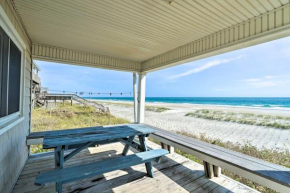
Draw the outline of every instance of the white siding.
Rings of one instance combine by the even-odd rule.
[[[29,39],[26,35],[20,21],[17,17],[17,15],[14,11],[13,7],[10,3],[10,1],[2,0],[0,2],[2,7],[17,31],[23,40],[26,44],[27,48],[26,53],[26,63],[24,69],[24,74],[25,78],[24,87],[25,92],[24,101],[24,120],[15,126],[4,133],[0,135],[0,193],[7,193],[11,191],[15,182],[23,167],[27,159],[28,155],[28,148],[26,145],[26,137],[29,133],[30,126],[31,100],[30,96],[31,74],[31,48]]]

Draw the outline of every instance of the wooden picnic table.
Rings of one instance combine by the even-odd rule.
[[[114,142],[122,142],[126,144],[122,153],[125,157],[127,154],[130,146],[140,150],[141,152],[145,152],[149,150],[146,144],[145,138],[156,131],[152,129],[145,125],[137,124],[128,124],[124,125],[106,126],[85,128],[66,130],[57,131],[45,134],[43,140],[43,149],[54,149],[55,167],[55,171],[70,171],[73,169],[67,170],[64,167],[64,163],[72,157],[84,149],[88,147],[97,145],[102,144],[106,144]],[[150,156],[141,153],[137,159],[133,157],[127,160],[126,163],[119,167],[114,166],[119,163],[102,163],[106,166],[117,169],[125,166],[130,167],[131,165],[135,165],[139,163],[145,163],[147,174],[151,177],[153,177],[152,166],[151,161],[155,159],[152,158],[159,158],[163,155],[167,154],[168,152],[159,151],[159,152],[156,151],[157,154],[153,156],[153,150]],[[36,184],[41,185],[47,183],[53,174],[46,173],[36,178]],[[56,183],[56,192],[62,192],[63,179],[50,179],[51,181]],[[64,156],[64,151],[70,149],[74,149],[68,154]],[[65,180],[66,182],[75,180],[80,178],[68,177],[72,179]],[[134,141],[135,137],[139,137],[139,141]],[[108,172],[113,169],[108,168]],[[144,156],[141,160],[140,156]],[[78,167],[77,170],[81,170]],[[94,172],[98,174],[98,171]],[[132,160],[132,163],[129,161]]]

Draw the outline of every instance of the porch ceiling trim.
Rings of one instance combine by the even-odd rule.
[[[184,45],[172,50],[152,58],[146,61],[142,62],[142,71],[147,72],[153,71],[184,63],[219,54],[250,46],[280,38],[290,36],[290,4],[286,4],[286,5],[256,17],[247,21],[225,29]]]
[[[137,62],[129,61],[106,56],[83,52],[69,49],[56,47],[52,46],[33,43],[32,48],[32,55],[33,59],[38,60],[54,62],[78,65],[92,67],[96,67],[100,68],[116,70],[134,72],[139,72],[141,69],[141,64]]]

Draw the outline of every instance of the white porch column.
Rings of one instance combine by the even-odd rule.
[[[144,119],[145,105],[145,94],[146,78],[146,74],[144,73],[139,73],[138,91],[139,93],[138,98],[139,102],[138,109],[138,123],[144,123]]]
[[[137,73],[133,73],[133,88],[134,104],[134,122],[137,123],[138,121],[138,115],[137,117],[138,109],[138,101],[137,96],[138,98],[137,85]]]

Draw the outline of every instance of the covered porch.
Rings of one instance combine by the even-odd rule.
[[[74,185],[87,180],[94,181],[91,177],[100,176],[94,174],[92,175],[82,171],[86,164],[90,165],[88,172],[93,171],[94,165],[104,161],[103,168],[110,167],[115,167],[113,171],[109,170],[100,173],[107,179],[107,174],[111,174],[114,176],[135,167],[148,173],[142,172],[142,181],[139,177],[132,179],[130,174],[116,178],[119,183],[119,178],[127,182],[114,188],[110,184],[106,185],[107,181],[100,186],[106,188],[113,188],[113,192],[134,192],[135,190],[127,187],[142,187],[143,179],[150,184],[148,187],[144,186],[141,191],[147,192],[152,189],[152,192],[162,191],[179,192],[258,192],[245,185],[243,185],[234,180],[222,175],[221,168],[243,177],[266,187],[283,192],[287,192],[289,188],[290,169],[255,158],[211,144],[207,143],[188,137],[148,125],[147,124],[130,124],[112,125],[84,128],[38,132],[33,132],[28,135],[27,140],[27,145],[35,145],[42,144],[43,148],[49,148],[48,144],[54,144],[53,140],[61,141],[69,140],[71,145],[65,145],[64,154],[63,168],[73,169],[62,174],[55,174],[58,179],[66,178],[63,184],[63,192],[77,192],[78,189],[68,191],[65,187]],[[96,143],[88,143],[82,148],[83,144],[72,141],[94,137],[90,134],[106,133],[112,133],[109,135],[116,135],[120,129],[122,133],[131,132],[136,129],[147,131],[150,137],[147,141],[147,152],[163,149],[167,152],[158,161],[152,162],[153,166],[152,174],[149,172],[146,164],[146,171],[143,164],[131,164],[132,160],[128,159],[125,167],[118,167],[119,163],[115,161],[119,158],[123,159],[126,151],[131,155],[137,155],[142,149],[142,138],[120,138],[113,138]],[[23,186],[32,188],[38,191],[46,188],[46,186],[39,187],[39,179],[40,174],[48,174],[47,171],[54,171],[58,170],[57,164],[53,164],[56,157],[57,147],[52,152],[30,155],[22,173],[24,180],[21,176],[16,184],[15,191],[19,188],[23,192]],[[171,176],[170,180],[158,180],[164,175],[169,177],[166,173],[168,168],[171,172]],[[189,161],[187,171],[175,171],[176,167],[185,167]],[[194,156],[194,162],[180,155]],[[50,182],[46,184],[55,188],[55,184]],[[85,190],[98,185],[90,184]],[[128,188],[118,190],[119,186],[123,186]],[[172,165],[163,168],[165,164],[171,163]],[[103,152],[103,148],[109,151],[107,153]],[[28,175],[25,167],[29,167]],[[77,150],[80,146],[82,151]],[[154,189],[151,185],[155,183]],[[129,133],[123,136],[130,136]],[[178,154],[174,151],[178,149]],[[67,177],[66,173],[71,173]],[[49,179],[49,174],[45,177]],[[191,175],[195,176],[192,180]],[[114,164],[110,166],[110,162]],[[155,176],[159,178],[155,180]]]
[[[134,94],[134,124],[140,124],[147,123],[144,119],[146,91],[146,75],[150,72],[224,53],[281,38],[290,36],[290,0],[234,0],[230,1],[222,0],[187,0],[181,1],[177,0],[119,1],[104,1],[100,0],[92,1],[39,1],[1,0],[0,16],[1,26],[11,39],[17,41],[22,54],[21,87],[21,104],[18,116],[8,120],[0,131],[0,143],[4,144],[2,149],[3,155],[0,160],[1,192],[55,192],[55,185],[41,186],[34,186],[36,176],[41,172],[54,170],[53,153],[30,155],[29,149],[30,145],[43,143],[43,133],[31,133],[31,93],[32,67],[33,60],[38,60],[128,72],[132,73],[133,79],[132,89]],[[156,128],[152,128],[155,132],[150,135],[161,143],[161,147],[147,140],[150,148],[155,149],[161,148],[166,149],[170,152],[161,162],[153,164],[153,172],[156,178],[148,178],[144,172],[145,168],[140,165],[129,167],[123,170],[117,170],[78,181],[72,182],[64,185],[64,192],[258,192],[238,182],[221,175],[221,169],[225,169],[279,192],[290,192],[290,172],[287,168],[223,149],[210,144],[202,143]],[[111,158],[119,157],[124,146],[120,142],[97,147],[93,146],[85,149],[66,163],[63,167],[69,167]],[[204,160],[203,166],[174,153],[174,147]],[[131,148],[129,155],[138,151]]]
[[[64,185],[64,192],[137,192],[158,192],[162,193],[173,192],[210,192],[214,193],[221,192],[240,192],[255,193],[258,192],[246,186],[223,175],[218,178],[214,178],[210,179],[205,177],[204,166],[175,153],[172,153],[163,158],[161,162],[153,164],[154,179],[146,176],[146,171],[144,165],[139,165],[93,177],[70,183]],[[36,154],[29,157],[12,192],[15,193],[38,192],[36,193],[54,192],[56,188],[54,184],[43,187],[34,185],[36,176],[40,173],[54,169],[54,165],[53,152],[50,153]],[[65,167],[71,167],[87,163],[95,162],[108,159],[112,159],[121,156],[124,146],[122,143],[115,143],[113,144],[103,145],[99,147],[91,147],[84,150],[65,164]],[[148,146],[153,149],[162,148],[155,143],[148,141]],[[129,155],[137,150],[131,149]]]

